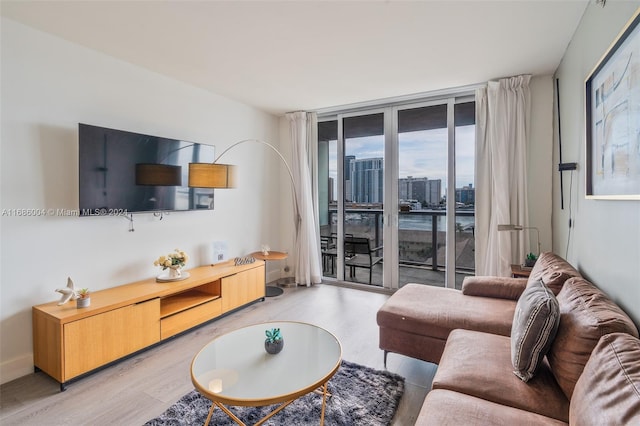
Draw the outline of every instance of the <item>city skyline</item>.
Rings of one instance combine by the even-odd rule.
[[[444,194],[448,188],[447,176],[447,128],[400,133],[398,138],[399,144],[398,154],[399,170],[399,179],[408,177],[441,180]],[[456,189],[471,185],[475,188],[474,170],[475,164],[475,125],[456,127]],[[347,139],[345,143],[345,156],[353,155],[358,160],[378,158],[384,158],[384,139],[383,135]],[[329,151],[329,176],[337,186],[337,154],[335,141]]]

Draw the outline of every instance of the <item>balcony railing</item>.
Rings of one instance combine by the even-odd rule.
[[[445,267],[446,221],[446,212],[442,210],[413,210],[399,213],[399,261],[402,273],[402,266],[439,271],[443,271]],[[474,210],[456,209],[456,272],[467,274],[471,274],[475,271],[474,254],[474,245],[475,217]],[[360,237],[368,237],[372,242],[372,246],[379,247],[384,245],[382,228],[383,209],[363,209],[345,209],[345,234]],[[337,213],[336,209],[329,209],[329,225],[323,226],[321,232],[323,236],[337,235]]]

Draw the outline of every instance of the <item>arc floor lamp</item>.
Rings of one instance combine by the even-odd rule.
[[[276,153],[285,166],[291,182],[294,206],[295,240],[297,242],[300,222],[300,218],[295,187],[295,182],[292,171],[284,156],[280,153],[276,147],[269,143],[258,139],[246,139],[234,143],[228,147],[211,163],[189,163],[189,187],[206,188],[234,188],[236,185],[236,166],[229,164],[219,163],[220,158],[228,152],[237,146],[246,143],[256,143],[261,144],[269,148]],[[268,290],[272,287],[267,287],[267,295],[274,295],[283,293],[280,288],[273,288],[278,291]]]

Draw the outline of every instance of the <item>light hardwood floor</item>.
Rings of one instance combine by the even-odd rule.
[[[0,425],[140,425],[157,416],[183,395],[193,389],[189,372],[191,360],[198,350],[217,335],[243,326],[271,320],[292,320],[314,323],[334,333],[343,345],[343,359],[383,370],[383,353],[378,347],[378,329],[375,317],[377,311],[389,295],[326,284],[311,287],[287,288],[282,296],[267,299],[252,305],[82,379],[69,385],[65,392],[59,392],[59,384],[41,372],[23,377],[0,387]],[[436,365],[395,354],[389,354],[387,369],[406,377],[405,393],[394,419],[393,425],[413,425],[436,370]]]

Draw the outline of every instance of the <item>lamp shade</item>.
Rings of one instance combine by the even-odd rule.
[[[189,163],[189,187],[204,188],[234,188],[236,184],[235,174],[236,170],[236,166],[227,164],[205,163]]]
[[[135,173],[136,185],[161,186],[181,186],[182,182],[181,175],[181,166],[168,165],[153,163],[149,164],[145,163],[137,163]]]

